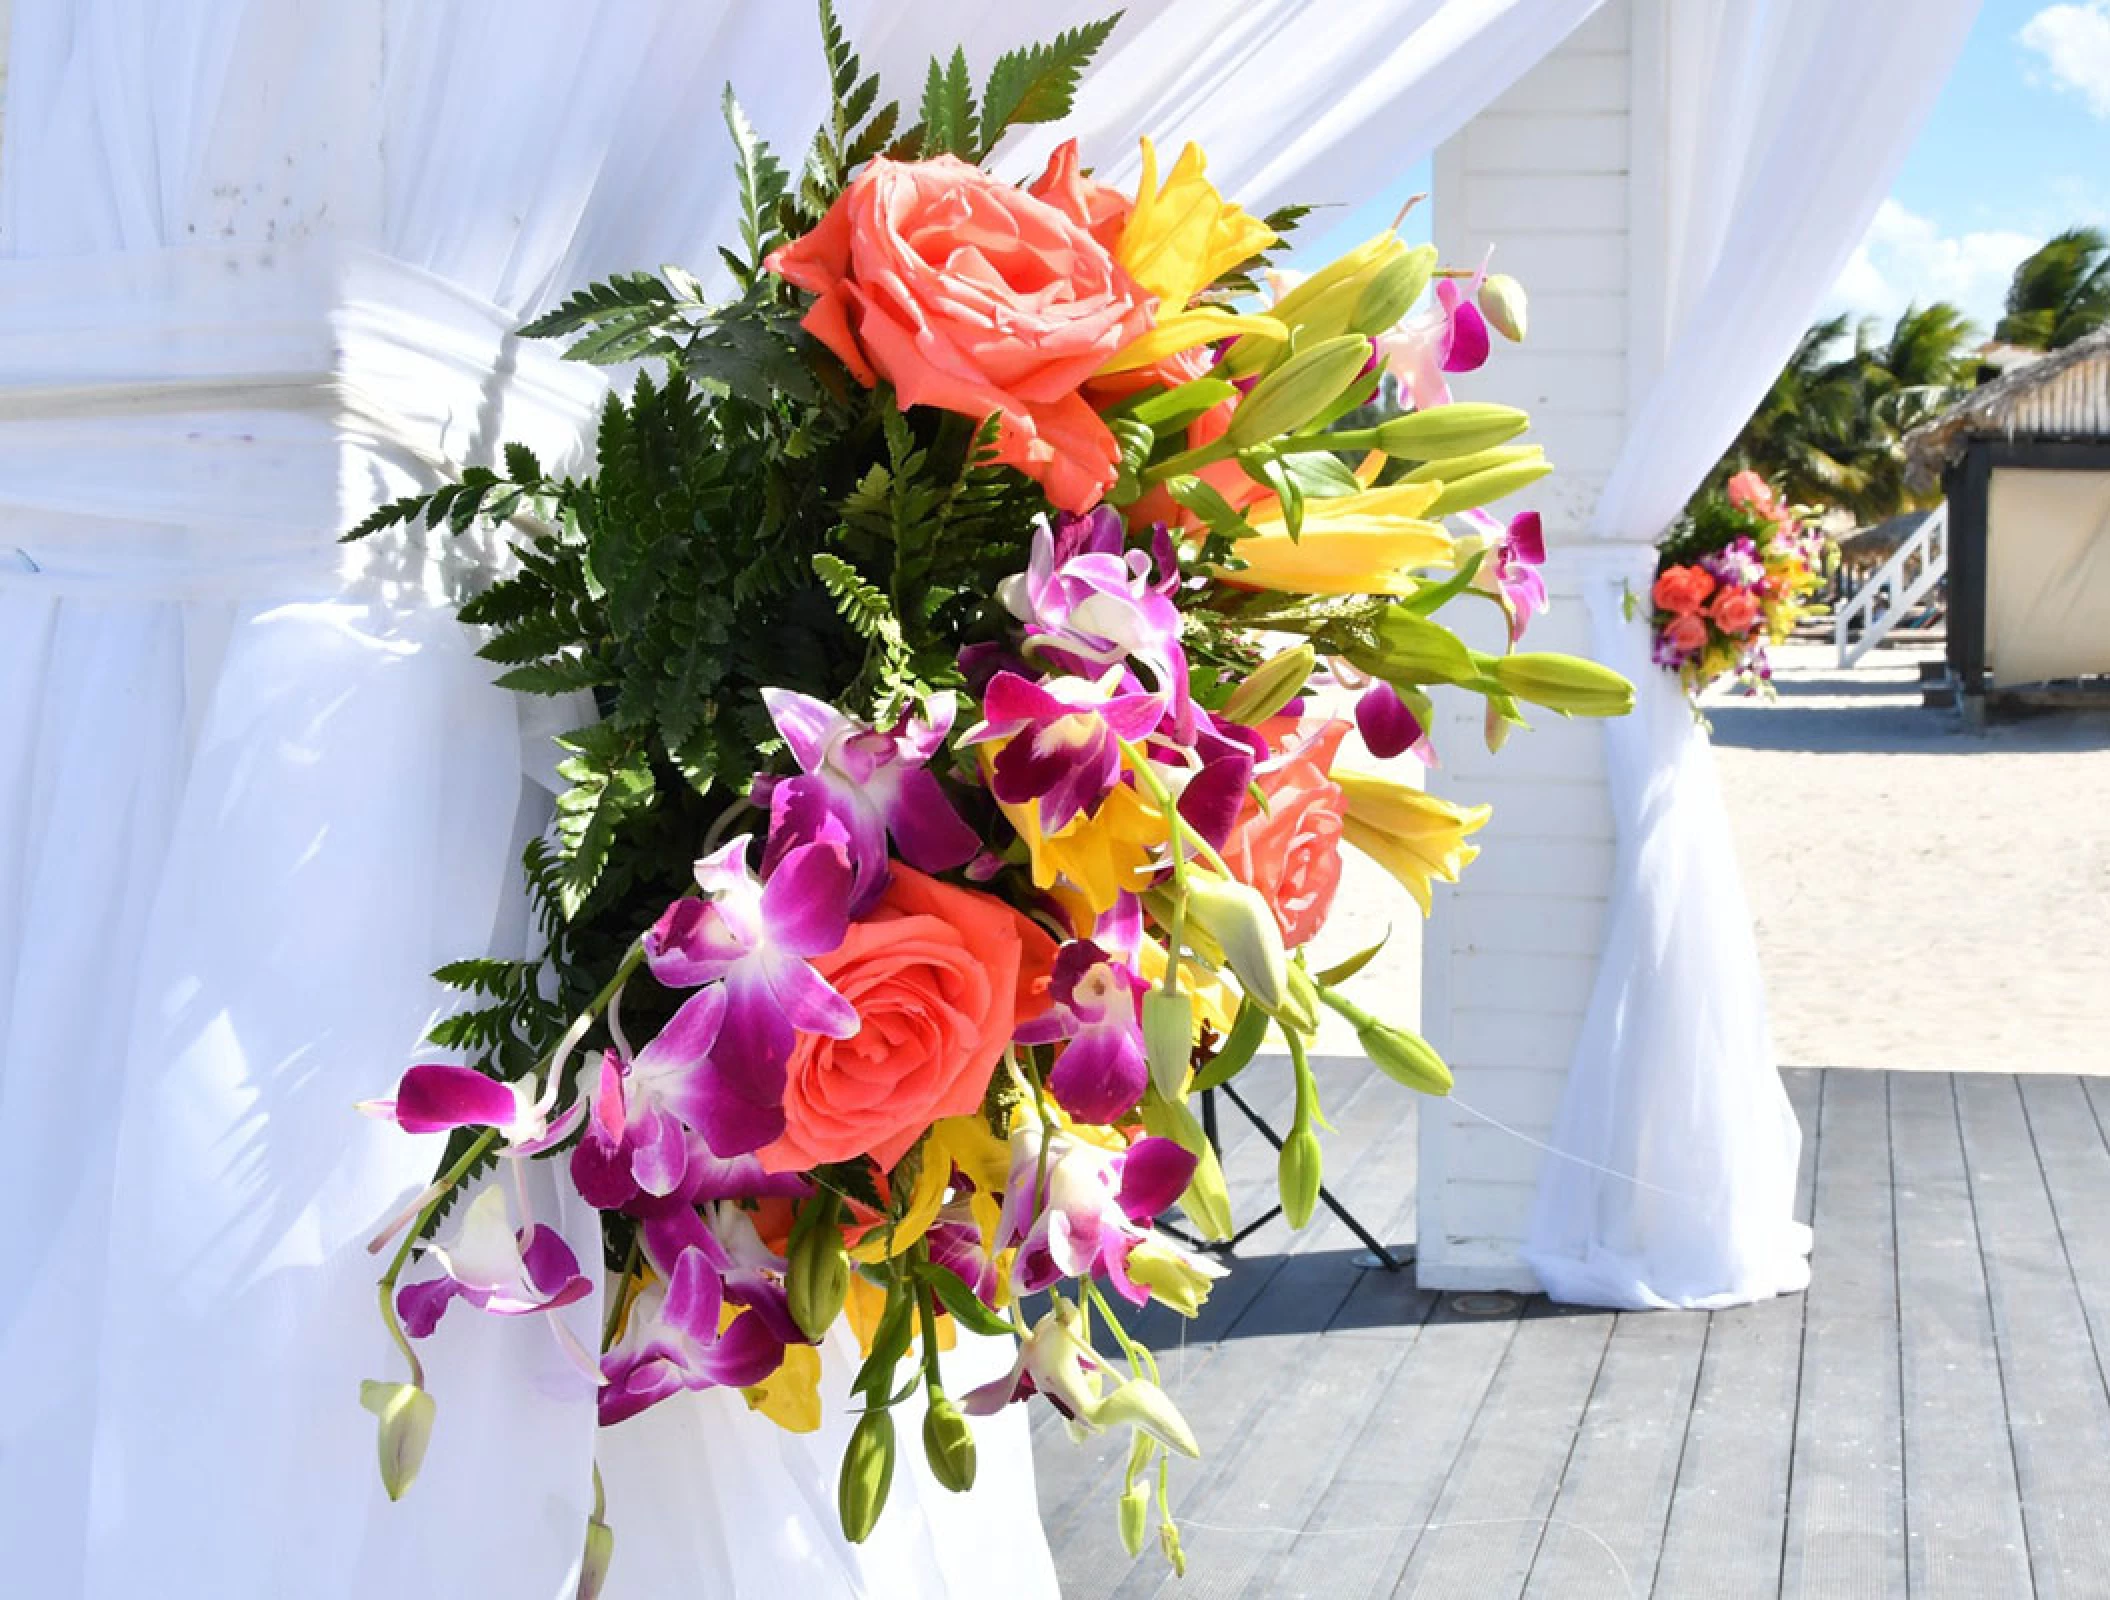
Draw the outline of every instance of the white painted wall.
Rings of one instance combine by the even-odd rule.
[[[1484,852],[1457,889],[1441,888],[1423,943],[1423,1029],[1457,1071],[1455,1097],[1422,1104],[1418,1198],[1420,1282],[1440,1288],[1535,1288],[1517,1252],[1530,1212],[1543,1142],[1549,1133],[1594,977],[1613,865],[1612,827],[1599,727],[1542,714],[1494,757],[1482,742],[1482,702],[1459,694],[1440,701],[1436,738],[1444,763],[1429,788],[1459,801],[1491,801],[1496,815],[1479,837]],[[1647,112],[1633,92],[1650,67],[1645,24],[1658,0],[1614,0],[1435,156],[1434,238],[1446,263],[1475,263],[1492,243],[1498,268],[1519,277],[1530,294],[1529,341],[1521,348],[1499,342],[1494,361],[1455,386],[1460,395],[1526,406],[1557,473],[1533,492],[1553,548],[1582,539],[1623,437],[1637,361],[1630,319],[1636,259],[1653,259],[1647,228]],[[1555,560],[1547,569],[1554,609],[1532,625],[1530,648],[1589,653],[1583,603]]]

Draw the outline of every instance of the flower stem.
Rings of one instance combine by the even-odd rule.
[[[412,1369],[413,1382],[423,1387],[423,1367],[400,1323],[394,1303],[394,1291],[402,1271],[416,1245],[420,1242],[449,1194],[475,1164],[490,1150],[500,1136],[494,1127],[481,1134],[434,1184],[435,1194],[418,1215],[378,1283],[378,1296],[384,1323]]]

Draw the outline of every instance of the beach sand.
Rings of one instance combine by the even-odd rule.
[[[2054,712],[1967,733],[1954,713],[1920,706],[1916,665],[1939,647],[1880,648],[1854,669],[1838,670],[1832,646],[1796,643],[1777,655],[1777,702],[1709,698],[1708,712],[1765,970],[1776,1051],[1781,1064],[1977,1071],[2110,1073],[2110,713]]]

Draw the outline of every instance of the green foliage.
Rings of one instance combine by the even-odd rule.
[[[723,96],[723,114],[735,148],[735,181],[740,204],[740,234],[747,251],[744,258],[730,258],[728,263],[743,288],[752,284],[759,274],[764,257],[784,239],[778,224],[781,206],[790,185],[784,168],[754,131],[728,83]]]
[[[1069,114],[1083,71],[1120,21],[1122,12],[1068,30],[1048,43],[1008,52],[993,66],[982,96],[980,139],[977,157],[988,154],[1010,126],[1057,122]]]
[[[2058,234],[2016,267],[2006,299],[2005,314],[1995,329],[1996,339],[2043,350],[2060,349],[2110,323],[2110,237],[2096,227],[2075,227]]]
[[[952,154],[972,161],[980,152],[979,123],[964,50],[956,48],[949,62],[941,64],[935,57],[929,64],[921,110],[921,153],[926,156]]]
[[[659,275],[644,271],[618,275],[577,292],[552,311],[523,327],[522,335],[541,339],[577,335],[565,351],[566,358],[603,366],[674,355],[705,316],[702,287],[687,274],[669,266]]]

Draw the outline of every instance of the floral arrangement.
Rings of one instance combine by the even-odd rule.
[[[1023,187],[987,166],[1007,127],[1059,119],[1111,20],[1001,58],[977,99],[962,56],[932,64],[915,123],[881,97],[823,6],[834,109],[794,182],[726,96],[743,220],[723,297],[675,267],[596,284],[529,329],[587,360],[649,367],[604,413],[592,477],[553,479],[527,450],[378,512],[361,527],[507,525],[517,565],[460,608],[511,689],[578,700],[553,827],[524,856],[543,944],[528,960],[462,960],[439,975],[469,998],[431,1032],[441,1050],[365,1110],[444,1144],[434,1182],[375,1244],[392,1251],[379,1299],[410,1376],[366,1385],[392,1496],[414,1478],[437,1413],[417,1352],[459,1309],[546,1319],[615,1425],[678,1392],[728,1386],[789,1428],[816,1426],[820,1341],[846,1323],[865,1352],[839,1492],[844,1532],[862,1540],[882,1513],[897,1451],[895,1406],[922,1391],[921,1445],[940,1484],[965,1491],[976,1475],[972,1417],[1040,1394],[1078,1430],[1133,1429],[1119,1526],[1139,1551],[1154,1502],[1165,1550],[1179,1563],[1165,1463],[1199,1447],[1119,1313],[1154,1299],[1191,1316],[1223,1269],[1152,1228],[1170,1206],[1214,1238],[1232,1231],[1224,1180],[1189,1097],[1246,1069],[1271,1032],[1287,1047],[1296,1108],[1279,1166],[1284,1210],[1301,1226],[1320,1186],[1322,1105],[1306,1051],[1323,1007],[1347,1017],[1376,1065],[1411,1088],[1441,1094],[1451,1076],[1428,1045],[1341,992],[1367,955],[1320,972],[1301,953],[1328,916],[1347,843],[1375,857],[1426,910],[1432,880],[1455,881],[1488,814],[1337,763],[1349,724],[1321,699],[1346,690],[1373,751],[1426,750],[1430,686],[1456,684],[1513,724],[1526,701],[1565,713],[1620,714],[1632,688],[1608,670],[1563,656],[1468,649],[1438,614],[1474,597],[1524,622],[1544,600],[1536,519],[1445,528],[1550,470],[1509,407],[1445,403],[1441,375],[1479,365],[1495,329],[1522,335],[1522,293],[1510,282],[1449,273],[1388,231],[1264,305],[1253,276],[1295,216],[1253,217],[1215,189],[1194,146],[1165,168],[1147,140],[1134,194],[1096,182],[1068,143]],[[478,1180],[539,1158],[599,1214],[598,1260],[528,1212],[528,1186]],[[938,1359],[956,1326],[1017,1340],[1008,1378],[952,1397]],[[1417,375],[1419,409],[1352,426],[1388,361]],[[601,1345],[585,1349],[561,1311],[601,1293]],[[587,1593],[610,1561],[611,1531],[588,1527]]]
[[[1809,523],[1807,510],[1786,506],[1758,473],[1745,469],[1729,479],[1724,490],[1700,495],[1662,546],[1652,594],[1653,660],[1676,673],[1695,700],[1716,682],[1733,676],[1748,695],[1772,688],[1769,647],[1790,637],[1799,621],[1822,610],[1812,602],[1835,560],[1833,543]]]

